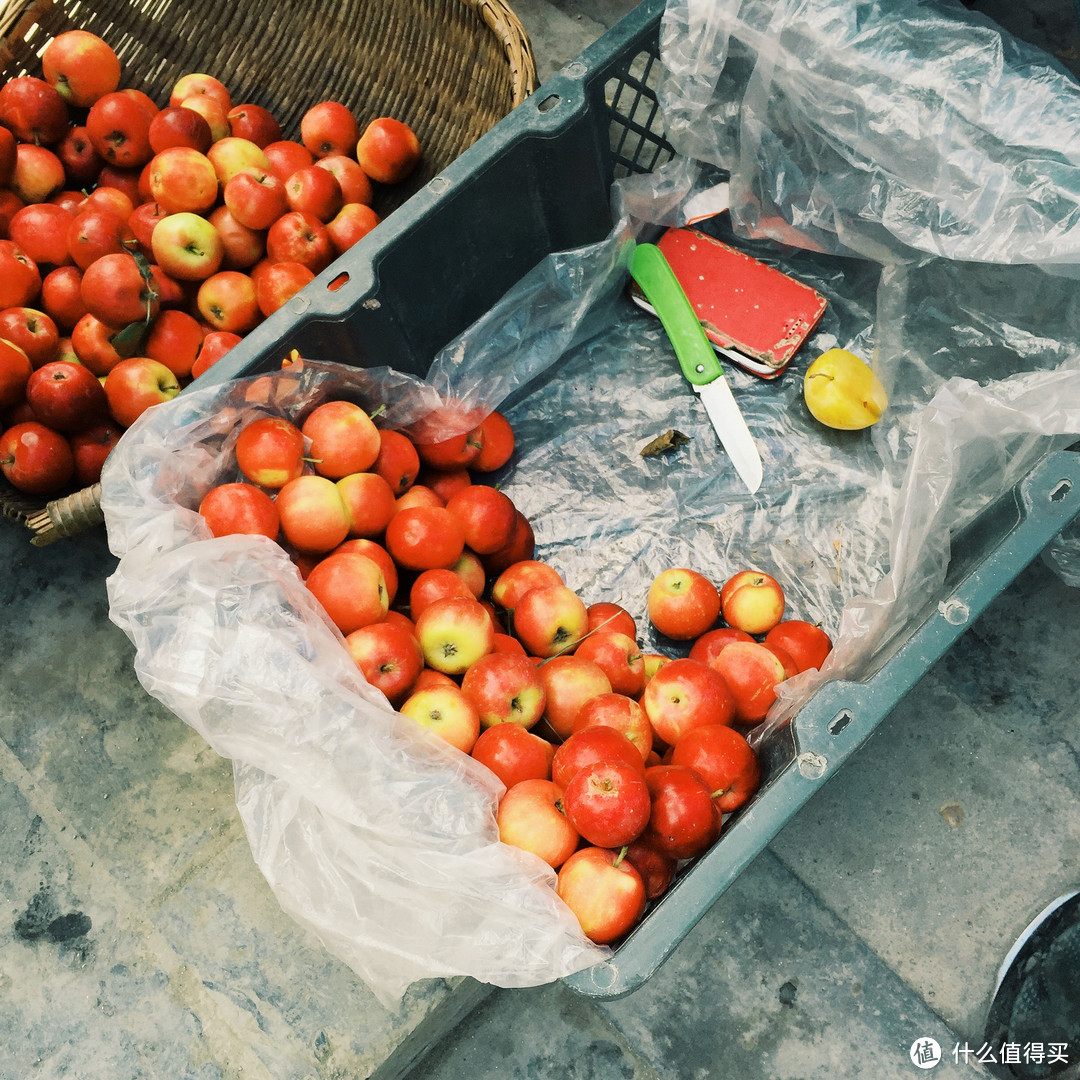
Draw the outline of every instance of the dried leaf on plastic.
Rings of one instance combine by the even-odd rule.
[[[639,452],[642,457],[655,456],[677,449],[690,441],[690,437],[673,428],[652,440]]]

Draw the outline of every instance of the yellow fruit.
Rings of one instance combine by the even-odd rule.
[[[845,349],[834,348],[825,352],[810,365],[804,376],[804,399],[811,414],[821,423],[831,428],[843,430],[859,430],[871,426],[880,418],[888,404],[887,396],[874,371],[858,357]]]

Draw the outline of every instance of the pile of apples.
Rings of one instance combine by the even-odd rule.
[[[121,65],[111,46],[94,34],[76,29],[56,36],[41,54],[43,78],[19,75],[0,87],[0,467],[12,486],[31,495],[49,495],[96,482],[104,457],[143,409],[171,398],[380,222],[371,205],[377,186],[396,184],[412,172],[423,151],[407,124],[390,117],[375,118],[363,131],[348,108],[335,100],[316,103],[302,115],[299,141],[283,138],[280,124],[265,107],[233,102],[228,88],[213,75],[192,72],[179,78],[162,104],[133,88],[120,89]]]
[[[338,631],[358,668],[397,710],[489,768],[506,787],[496,812],[500,839],[543,858],[558,873],[558,891],[592,941],[609,944],[623,937],[666,890],[680,867],[716,842],[725,816],[741,808],[759,787],[762,770],[745,732],[764,718],[781,681],[824,662],[832,643],[821,626],[785,617],[785,592],[772,576],[751,568],[732,575],[719,587],[693,568],[670,568],[656,576],[643,603],[653,630],[672,647],[665,653],[643,651],[632,613],[610,600],[587,603],[549,563],[536,559],[533,527],[508,496],[487,480],[511,460],[516,445],[512,426],[498,410],[463,421],[474,426],[450,438],[434,437],[448,417],[434,415],[409,433],[381,428],[358,403],[335,399],[318,404],[301,417],[261,416],[243,426],[235,441],[235,474],[206,493],[199,508],[213,534],[252,533],[282,544]]]

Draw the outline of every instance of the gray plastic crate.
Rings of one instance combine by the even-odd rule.
[[[664,0],[647,0],[498,125],[203,376],[200,385],[278,368],[287,352],[364,366],[385,364],[422,376],[435,353],[499,300],[508,287],[548,254],[604,239],[611,230],[609,190],[613,180],[630,172],[650,171],[671,157],[653,87],[658,74],[658,33]],[[943,589],[879,657],[862,682],[834,681],[822,687],[763,753],[764,782],[757,796],[733,819],[719,842],[684,874],[615,952],[612,959],[564,980],[574,990],[600,999],[622,996],[643,984],[740,873],[820,787],[860,746],[913,686],[1020,572],[1080,511],[1080,454],[1065,450],[1047,455],[1017,487],[988,509],[954,542],[949,574]]]

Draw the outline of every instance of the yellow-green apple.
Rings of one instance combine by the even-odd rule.
[[[310,440],[310,456],[319,474],[335,479],[370,468],[378,455],[380,443],[378,430],[368,413],[357,404],[344,400],[332,400],[319,405],[308,414],[301,426],[304,436]]]
[[[708,665],[722,677],[732,696],[734,705],[734,720],[744,724],[758,723],[765,717],[776,696],[776,686],[787,678],[782,660],[772,651],[756,641],[733,643],[721,651]]]
[[[733,692],[719,673],[707,664],[687,658],[678,658],[664,665],[649,681],[640,700],[657,737],[670,747],[689,729],[711,723],[730,723],[735,715]]]
[[[399,711],[467,755],[474,745],[480,730],[479,719],[473,706],[457,686],[450,682],[446,685],[416,689],[401,703]]]
[[[262,174],[270,171],[270,163],[261,147],[247,139],[231,136],[226,136],[215,141],[207,151],[207,156],[216,172],[219,182],[223,186],[240,173],[252,171]]]
[[[346,636],[346,646],[353,660],[371,685],[382,691],[391,705],[398,707],[410,693],[423,666],[423,656],[413,633],[401,625],[383,620],[360,628]]]
[[[263,318],[257,299],[255,284],[249,275],[237,270],[221,270],[209,276],[199,286],[196,297],[196,306],[204,321],[215,330],[244,334],[253,329]]]
[[[279,527],[278,512],[274,502],[264,491],[250,484],[238,482],[218,485],[204,495],[198,510],[215,537],[238,534],[247,535],[261,535],[273,540],[277,538]]]
[[[100,97],[117,89],[121,75],[121,65],[116,53],[101,37],[84,30],[76,29],[60,33],[48,43],[41,57],[44,80],[57,90],[68,104],[81,108],[88,108]]]
[[[761,769],[757,755],[744,736],[728,725],[707,725],[686,733],[672,748],[671,764],[688,767],[700,775],[711,792],[717,809],[723,813],[732,812],[746,803],[760,787]]]
[[[363,555],[350,552],[330,553],[315,565],[306,579],[306,586],[320,602],[331,620],[344,635],[382,620],[388,611],[389,602],[381,570],[375,562]]]
[[[383,478],[372,472],[353,472],[336,481],[349,513],[350,527],[349,536],[375,538],[383,534],[394,512],[395,500],[392,490]]]
[[[6,410],[20,403],[24,399],[26,386],[34,369],[25,351],[10,341],[0,338],[0,410]]]
[[[270,164],[270,171],[284,182],[296,169],[313,164],[315,159],[309,150],[297,141],[284,139],[273,142],[264,147],[264,152]]]
[[[618,631],[597,630],[588,634],[577,648],[576,653],[595,662],[606,672],[614,692],[637,698],[645,687],[645,671],[642,651],[634,639]]]
[[[154,277],[139,264],[131,252],[109,253],[96,260],[83,272],[81,283],[81,295],[88,311],[102,321],[114,326],[124,326],[130,323],[146,321],[154,318],[160,309],[160,297]]]
[[[579,595],[565,585],[546,585],[529,590],[520,599],[514,609],[513,632],[522,642],[530,654],[542,658],[552,657],[572,650],[588,631],[588,620],[586,607]]]
[[[653,730],[644,709],[639,702],[623,694],[613,692],[599,695],[586,702],[580,709],[572,724],[572,735],[591,727],[606,727],[616,730],[635,746],[643,762],[648,758],[653,742]]]
[[[422,147],[416,135],[408,125],[398,119],[382,117],[371,121],[360,136],[356,145],[356,158],[364,172],[379,183],[392,184],[404,180],[416,167],[422,155]]]
[[[553,758],[551,779],[565,790],[577,773],[587,765],[603,762],[618,762],[632,767],[642,776],[645,770],[644,760],[635,746],[622,732],[608,726],[596,726],[574,732],[557,747]]]
[[[32,307],[21,306],[0,309],[0,337],[20,347],[27,355],[35,369],[58,358],[60,333],[55,323],[46,313]]]
[[[231,107],[227,114],[231,135],[249,140],[261,148],[281,139],[282,131],[279,122],[267,108],[252,103],[242,103]]]
[[[284,537],[296,548],[305,552],[330,552],[347,539],[349,524],[348,511],[334,482],[324,477],[306,473],[282,485],[276,498]]]
[[[554,869],[558,869],[573,853],[579,842],[579,835],[568,820],[562,807],[563,790],[551,781],[544,779],[526,779],[515,784],[506,791],[499,803],[496,818],[500,841],[536,855]]]
[[[648,840],[666,854],[678,860],[694,858],[711,845],[720,834],[722,818],[707,784],[697,772],[682,765],[662,765],[646,768],[645,777],[652,799],[652,812],[646,834]]]
[[[41,275],[37,265],[19,246],[9,239],[0,239],[0,306],[5,307],[23,306],[32,302],[39,292],[41,285]]]
[[[168,213],[187,211],[203,214],[217,203],[219,185],[214,166],[206,155],[191,147],[173,146],[156,153],[149,163],[148,181],[152,198]]]
[[[318,159],[333,155],[344,155],[352,153],[357,141],[359,129],[356,119],[345,104],[327,99],[308,108],[301,118],[300,132],[303,145]]]
[[[333,218],[343,206],[343,198],[340,186],[335,176],[327,170],[313,165],[296,170],[285,182],[285,190],[289,209],[309,214],[325,224]]]
[[[153,116],[143,102],[121,89],[103,95],[90,108],[85,121],[88,136],[98,154],[105,162],[125,168],[141,168],[152,158],[153,152],[149,139],[149,129]]]
[[[52,494],[64,488],[73,477],[74,463],[70,446],[64,435],[37,421],[25,421],[13,425],[0,434],[0,471],[13,486],[24,493],[37,495]]]
[[[226,182],[222,192],[225,205],[240,224],[252,229],[266,230],[289,209],[285,183],[269,171],[257,169],[238,173]]]
[[[832,643],[829,636],[820,625],[810,623],[804,620],[786,620],[779,623],[765,634],[764,643],[777,645],[781,647],[792,657],[799,672],[821,667],[832,648]]]
[[[534,779],[550,780],[552,762],[556,748],[552,743],[519,724],[510,723],[495,725],[482,730],[471,751],[471,756],[489,768],[508,789],[523,780]]]
[[[486,610],[480,602],[471,597],[452,596],[443,598],[432,603],[415,619],[416,633],[427,666],[447,675],[461,675],[480,658],[492,652],[494,644],[494,627]]]
[[[785,606],[785,596],[782,588],[772,576],[756,570],[745,570],[735,574],[725,582],[720,591],[722,613],[725,622],[752,635],[764,635],[781,621]]]
[[[499,652],[490,652],[471,664],[464,673],[461,685],[463,691],[477,709],[483,729],[498,724],[513,723],[529,729],[535,726],[543,715],[546,699],[542,681],[534,664],[525,657]]]
[[[111,368],[105,378],[104,386],[110,413],[117,423],[129,427],[146,409],[170,400],[180,392],[178,379],[167,366],[151,358],[142,356],[123,359]]]
[[[636,839],[649,823],[651,806],[649,790],[644,779],[642,763],[637,760],[637,752],[631,748],[633,762],[609,760],[592,761],[579,768],[565,786],[563,802],[568,819],[585,842],[601,847],[619,849]]]
[[[721,598],[715,586],[703,574],[688,568],[671,568],[658,574],[650,585],[647,601],[648,616],[653,625],[663,635],[678,640],[690,640],[698,637],[712,627],[721,611]]]
[[[299,428],[285,417],[259,417],[246,423],[237,437],[234,450],[238,466],[246,479],[263,487],[279,489],[287,482],[302,475],[304,468],[304,440]]]
[[[154,260],[169,275],[182,281],[204,280],[219,270],[224,256],[224,247],[218,230],[206,218],[191,212],[180,212],[163,217],[154,228],[151,240]]]
[[[43,423],[64,434],[84,429],[108,418],[109,406],[105,391],[97,378],[83,365],[66,361],[53,361],[37,369],[31,376],[26,385],[26,400],[36,417]]]
[[[43,146],[58,143],[67,132],[69,120],[67,104],[57,89],[44,80],[33,76],[24,75],[8,79],[0,88],[0,124],[9,129],[19,142]]]
[[[612,692],[610,682],[601,668],[593,662],[569,653],[544,661],[539,667],[547,701],[544,719],[559,739],[565,739],[571,734],[574,720],[583,705],[589,700],[599,695]]]
[[[20,143],[16,148],[16,163],[13,177],[10,182],[10,189],[25,203],[42,203],[62,188],[65,180],[62,161],[51,149],[31,143]]]
[[[594,846],[579,849],[567,858],[558,874],[556,892],[577,918],[584,935],[597,944],[610,944],[625,935],[637,924],[644,912],[646,903],[644,885],[638,871],[622,852]]]
[[[209,125],[205,118],[195,111],[177,106],[167,106],[154,116],[148,130],[148,139],[155,154],[174,147],[187,147],[205,154],[212,144],[212,133]]]

